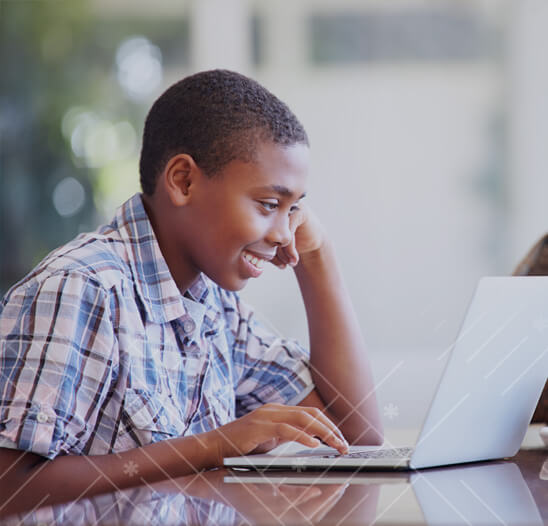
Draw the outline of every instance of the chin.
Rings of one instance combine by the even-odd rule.
[[[243,289],[247,283],[249,279],[238,278],[236,279],[232,278],[222,279],[224,278],[217,279],[211,275],[207,276],[220,287],[225,290],[233,292],[237,292]]]
[[[247,283],[248,280],[241,280],[237,283],[233,283],[225,285],[219,285],[226,290],[234,292],[237,292],[243,289]]]

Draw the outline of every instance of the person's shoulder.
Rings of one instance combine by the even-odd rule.
[[[23,294],[28,290],[36,288],[48,280],[75,277],[88,280],[93,286],[104,289],[106,291],[119,286],[131,275],[128,257],[125,246],[121,239],[118,231],[110,225],[104,225],[93,232],[83,233],[67,243],[49,253],[38,265],[8,291],[5,298],[18,293]]]

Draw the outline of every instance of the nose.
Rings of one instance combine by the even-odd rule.
[[[266,239],[268,243],[274,246],[287,246],[291,242],[293,235],[290,226],[290,217],[283,214],[280,214],[273,222],[267,233]]]

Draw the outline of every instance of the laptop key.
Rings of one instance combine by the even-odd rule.
[[[373,450],[351,452],[344,455],[335,454],[327,455],[323,455],[322,458],[352,458],[367,459],[390,458],[409,458],[413,450],[413,447],[403,447],[401,448],[388,448]]]

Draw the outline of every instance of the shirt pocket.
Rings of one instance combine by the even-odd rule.
[[[180,410],[171,397],[141,389],[128,389],[125,394],[122,412],[122,420],[118,437],[116,443],[116,452],[176,437],[182,435],[185,427]]]

